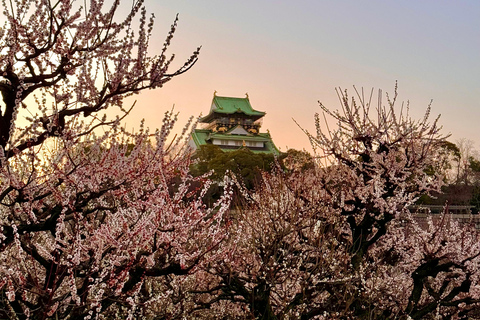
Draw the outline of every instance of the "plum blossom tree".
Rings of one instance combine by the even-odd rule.
[[[351,290],[356,282],[354,271],[348,268],[350,260],[346,230],[341,228],[344,219],[330,206],[330,196],[324,187],[337,181],[328,181],[320,182],[324,172],[312,170],[289,174],[279,171],[272,173],[264,173],[263,182],[257,191],[247,195],[250,204],[239,213],[229,243],[236,249],[229,255],[209,271],[220,278],[221,283],[208,289],[217,293],[214,302],[228,300],[242,305],[245,312],[245,318],[272,319],[288,319],[311,318],[322,315],[326,312],[329,314],[342,313],[350,303]]]
[[[316,136],[308,134],[312,142],[333,164],[348,168],[342,180],[347,190],[338,189],[336,206],[341,210],[341,214],[346,217],[352,233],[352,263],[355,269],[359,262],[370,246],[386,233],[388,222],[397,217],[422,194],[439,190],[442,178],[437,175],[426,175],[425,170],[438,167],[440,153],[436,152],[443,144],[446,137],[440,133],[441,128],[437,123],[439,117],[429,124],[430,104],[422,120],[414,120],[409,115],[409,105],[402,105],[399,113],[395,108],[397,93],[396,86],[393,99],[386,95],[387,105],[383,105],[383,93],[379,90],[375,116],[370,112],[373,89],[369,97],[355,89],[357,96],[350,99],[346,91],[337,90],[342,106],[342,112],[329,110],[320,103],[322,110],[337,122],[337,130],[322,130],[319,115],[316,115]]]
[[[207,209],[196,192],[189,187],[195,180],[188,174],[189,164],[187,155],[166,150],[165,139],[174,121],[168,113],[163,128],[155,134],[155,144],[150,144],[147,140],[150,136],[147,131],[128,139],[122,139],[121,132],[111,131],[93,141],[70,138],[82,128],[66,126],[55,153],[40,157],[34,148],[26,149],[21,156],[13,157],[3,164],[0,177],[2,182],[1,215],[2,234],[0,264],[2,302],[0,309],[2,317],[20,318],[79,317],[123,316],[127,317],[148,316],[169,298],[170,292],[153,290],[174,275],[188,275],[224,251],[216,250],[226,234],[225,213],[228,208],[228,191],[212,209]],[[130,152],[127,147],[132,142],[135,147]]]
[[[158,56],[148,56],[148,46],[153,26],[153,17],[148,21],[142,1],[135,1],[131,10],[123,20],[117,23],[116,15],[121,2],[114,0],[109,8],[104,8],[105,2],[93,0],[83,6],[74,1],[13,0],[3,3],[3,17],[7,20],[0,30],[0,92],[3,99],[0,105],[0,318],[17,319],[133,318],[160,315],[171,318],[188,312],[188,307],[178,296],[178,287],[185,286],[201,267],[225,252],[219,245],[226,236],[229,223],[225,215],[231,196],[229,184],[225,183],[225,192],[210,210],[200,199],[209,186],[203,177],[193,178],[189,173],[189,156],[183,136],[168,144],[167,138],[176,120],[176,114],[166,112],[162,128],[153,133],[143,128],[136,134],[128,134],[121,129],[120,121],[131,109],[123,107],[123,98],[143,90],[157,88],[192,67],[197,58],[198,50],[182,65],[174,71],[169,71],[174,56],[166,56],[176,25],[176,19]],[[117,107],[123,115],[112,119],[102,118],[101,111]],[[94,130],[102,126],[104,133],[95,137]],[[139,19],[136,35],[134,19],[137,15]]]
[[[93,0],[83,6],[76,1],[60,0],[55,1],[41,0],[3,2],[3,15],[6,21],[0,31],[0,50],[2,57],[0,64],[0,90],[3,100],[0,116],[0,149],[4,158],[9,159],[17,152],[40,145],[50,137],[61,135],[66,125],[77,115],[83,115],[89,124],[85,131],[76,133],[77,136],[89,133],[95,127],[110,123],[98,113],[108,108],[115,108],[127,114],[129,109],[123,106],[124,98],[143,90],[162,87],[166,82],[190,69],[197,60],[199,48],[177,70],[169,71],[175,55],[167,56],[167,52],[177,25],[177,18],[173,23],[159,55],[149,56],[148,47],[153,28],[154,16],[148,18],[142,0],[134,1],[130,12],[122,19],[117,19],[120,1],[114,0],[108,9],[103,1]],[[135,28],[135,16],[139,16],[137,36]],[[20,128],[21,119],[26,125]]]
[[[388,233],[373,247],[369,254],[368,265],[372,276],[365,280],[364,292],[369,296],[370,310],[375,310],[379,318],[392,317],[418,319],[433,319],[437,318],[446,319],[475,319],[479,317],[480,285],[478,272],[480,260],[479,234],[473,225],[460,225],[458,221],[454,221],[447,212],[434,219],[429,216],[426,226],[420,226],[410,214],[404,221],[397,220],[393,221]]]

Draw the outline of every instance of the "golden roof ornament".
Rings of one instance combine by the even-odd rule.
[[[218,90],[214,90],[214,97],[216,97],[217,91]]]
[[[247,99],[249,99],[248,91],[246,94],[245,92],[246,98]]]

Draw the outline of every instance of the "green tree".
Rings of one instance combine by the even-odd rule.
[[[221,181],[225,175],[227,171],[230,171],[240,178],[248,189],[253,189],[261,171],[270,171],[275,164],[275,156],[271,154],[255,153],[247,148],[241,148],[237,150],[226,152],[222,151],[221,148],[215,145],[202,145],[195,153],[193,157],[194,163],[191,167],[192,175],[199,176],[207,173],[213,171],[210,177],[215,181]]]
[[[298,171],[303,172],[307,170],[315,168],[315,161],[313,156],[308,152],[304,150],[288,149],[284,156],[283,163],[286,169],[291,172]]]

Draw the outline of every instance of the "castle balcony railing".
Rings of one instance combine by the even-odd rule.
[[[247,131],[254,128],[258,133],[262,124],[262,119],[260,119],[253,121],[250,119],[241,118],[237,118],[231,117],[233,118],[221,118],[213,121],[203,126],[204,129],[208,129],[214,131],[226,131],[234,127],[239,125],[243,127]]]

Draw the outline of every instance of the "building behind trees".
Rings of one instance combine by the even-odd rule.
[[[269,132],[261,133],[260,130],[265,112],[258,111],[252,108],[248,95],[244,98],[228,97],[217,96],[215,92],[212,102],[209,114],[199,120],[203,127],[194,131],[191,136],[190,145],[194,150],[198,149],[201,145],[214,145],[218,146],[224,151],[231,151],[241,149],[243,146],[255,153],[261,153],[278,155],[281,153],[274,144]]]

